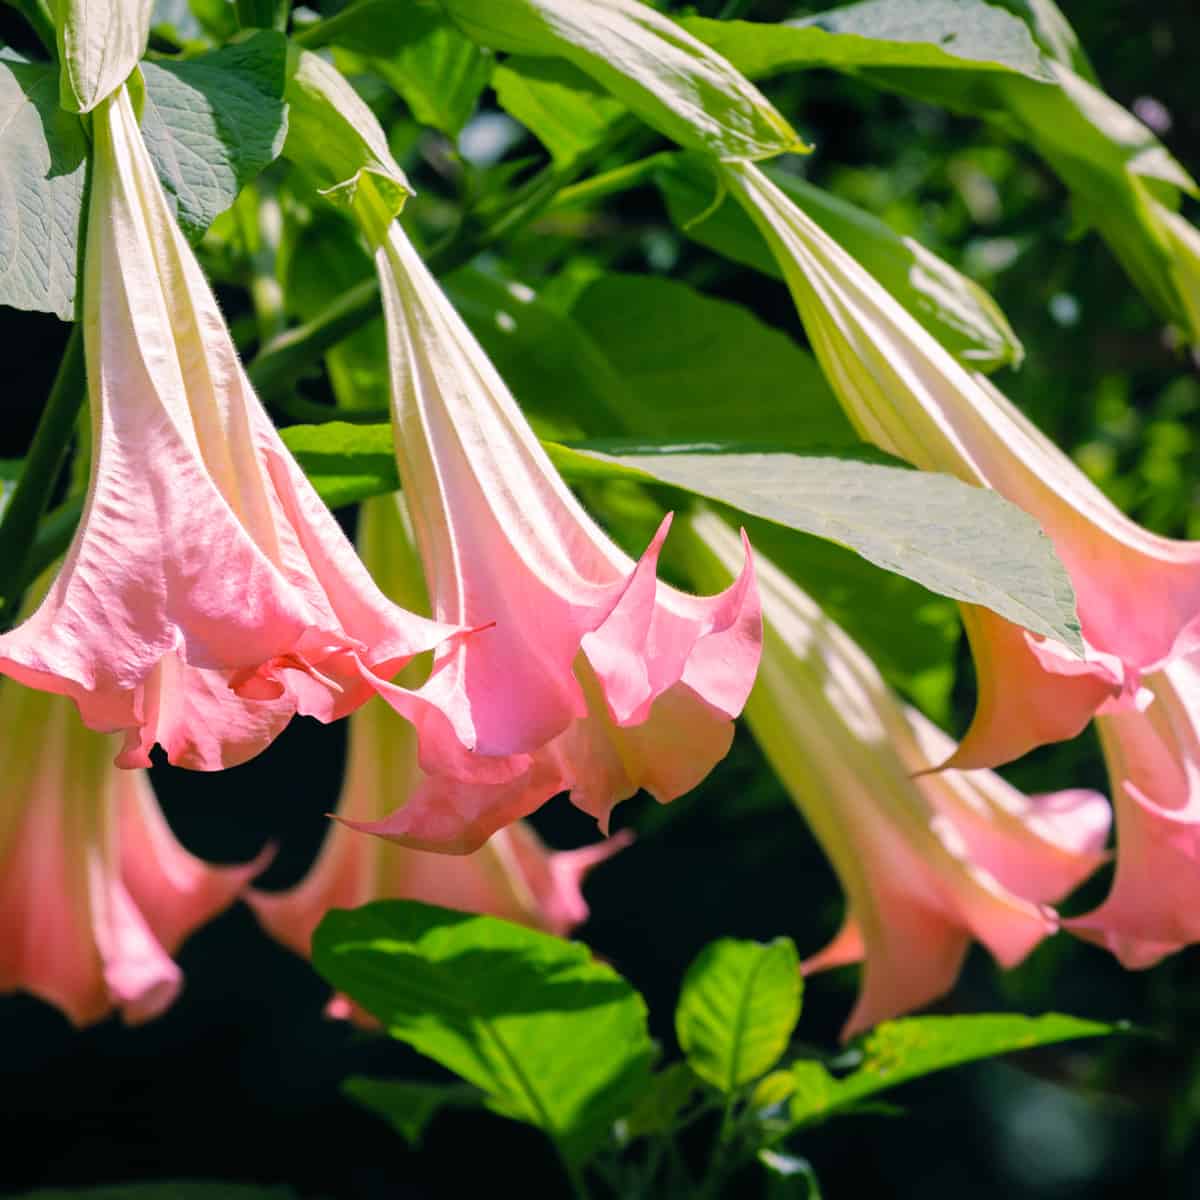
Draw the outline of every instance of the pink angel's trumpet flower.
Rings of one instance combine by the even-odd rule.
[[[372,694],[373,684],[455,632],[388,603],[280,440],[251,388],[210,288],[171,213],[140,133],[128,90],[123,87],[97,107],[93,120],[94,164],[83,289],[83,322],[93,433],[92,473],[82,519],[66,560],[40,608],[18,628],[0,638],[0,671],[30,686],[70,696],[89,727],[126,733],[121,765],[147,765],[150,746],[160,740],[174,763],[200,769],[227,767],[260,751],[296,711],[329,721],[350,711]],[[388,691],[417,723],[444,724],[427,699]]]
[[[1143,713],[1125,712],[1099,718],[1097,725],[1109,770],[1117,828],[1116,868],[1109,895],[1095,911],[1063,923],[1073,933],[1108,948],[1127,969],[1149,968],[1166,956],[1200,939],[1200,820],[1200,659],[1193,657],[1173,661],[1144,680],[1155,698]]]
[[[847,414],[865,439],[925,470],[946,472],[974,485],[992,488],[1033,516],[1050,536],[1074,586],[1087,653],[1083,660],[1056,643],[1019,630],[987,611],[966,609],[964,615],[980,675],[980,708],[952,763],[960,767],[990,765],[1010,759],[1039,744],[1079,733],[1095,711],[1116,711],[1144,702],[1139,675],[1200,644],[1200,543],[1174,541],[1151,534],[1119,512],[1080,470],[982,376],[966,370],[868,273],[751,164],[723,164],[721,176],[753,218],[779,260],[815,350]]]
[[[1099,864],[1107,826],[1104,800],[1092,793],[1074,792],[1033,799],[1023,797],[987,771],[913,776],[930,765],[925,753],[943,749],[933,731],[892,694],[869,658],[794,582],[760,556],[758,566],[766,633],[760,677],[745,709],[749,726],[833,865],[848,899],[843,929],[825,949],[804,962],[806,972],[860,961],[864,964],[859,998],[842,1034],[847,1038],[883,1020],[928,1004],[952,987],[972,939],[981,942],[1003,966],[1014,966],[1058,926],[1056,914],[1044,904],[1064,896]],[[688,549],[695,573],[708,584],[727,577],[737,562],[737,538],[719,518],[705,512],[693,518]]]
[[[470,628],[494,621],[487,633],[437,651],[439,701],[467,750],[456,768],[436,768],[459,778],[501,780],[555,762],[576,803],[605,823],[611,806],[643,785],[664,803],[699,781],[724,754],[757,668],[762,630],[748,546],[741,571],[729,589],[711,598],[686,595],[656,580],[656,564],[670,518],[637,563],[623,554],[592,520],[559,477],[502,380],[423,264],[397,223],[380,233],[376,255],[388,332],[397,456],[437,621]],[[415,844],[431,844],[443,835],[432,798],[417,796],[385,832]]]
[[[555,853],[547,849],[530,826],[519,821],[497,831],[472,853],[453,855],[427,852],[362,832],[394,813],[403,813],[424,787],[445,787],[444,780],[431,781],[419,765],[416,730],[380,700],[373,700],[350,717],[350,743],[345,780],[335,814],[338,819],[308,876],[294,888],[280,893],[254,891],[247,897],[263,926],[284,945],[307,957],[312,934],[323,915],[333,907],[354,907],[376,899],[414,899],[464,911],[485,913],[565,937],[588,916],[580,885],[588,871],[632,840],[626,832],[584,849]],[[416,551],[408,539],[400,497],[382,497],[363,504],[359,528],[359,548],[385,592],[409,607],[423,608],[423,583]],[[538,805],[547,797],[536,780],[517,780],[499,788],[501,808],[511,793],[519,808]],[[363,1014],[339,997],[330,1011],[360,1019]],[[498,800],[485,785],[461,785],[461,795],[470,796],[474,787],[485,799]],[[415,684],[419,664],[412,664],[400,678]],[[521,797],[520,788],[533,788],[528,801]]]
[[[264,857],[244,866],[216,868],[199,861],[178,844],[161,813],[144,771],[119,771],[112,763],[116,740],[84,728],[68,700],[6,682],[0,685],[0,721],[6,734],[0,747],[0,776],[4,781],[0,804],[0,991],[27,990],[59,1008],[78,1027],[99,1021],[116,1009],[127,1023],[136,1024],[158,1016],[173,1002],[182,985],[182,974],[171,957],[192,931],[227,908],[264,864]]]

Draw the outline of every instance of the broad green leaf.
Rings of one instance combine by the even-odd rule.
[[[374,114],[337,70],[315,54],[292,46],[287,65],[288,136],[282,153],[314,179],[325,197],[350,211],[373,240],[379,242],[413,190],[392,155],[384,132]]]
[[[790,939],[780,938],[768,943],[722,939],[707,945],[685,974],[675,1017],[676,1036],[693,1073],[721,1091],[728,1094],[768,1072],[783,1054],[800,1014],[802,985],[797,952]]]
[[[481,95],[490,82],[493,65],[492,55],[477,45],[440,13],[413,9],[403,14],[416,25],[413,40],[387,58],[375,51],[367,60],[367,66],[392,86],[404,99],[418,122],[431,126],[455,138],[474,112]],[[391,12],[404,11],[391,3]]]
[[[624,105],[610,96],[595,80],[569,62],[546,58],[511,56],[493,70],[492,83],[501,107],[512,117],[531,131],[557,161],[567,164],[605,139],[628,111]]]
[[[868,0],[861,4],[833,10],[803,20],[772,23],[685,18],[683,26],[753,79],[787,70],[825,66],[841,69],[906,68],[1016,73],[1044,81],[1050,79],[1037,46],[1025,22],[983,0]]]
[[[773,1107],[784,1102],[790,1098],[796,1087],[795,1075],[785,1067],[771,1072],[758,1081],[751,1094],[749,1103],[753,1109],[760,1110]]]
[[[465,31],[483,45],[514,54],[565,59],[597,81],[653,127],[683,146],[712,153],[723,159],[759,159],[805,148],[797,135],[767,100],[721,57],[662,14],[636,0],[441,0],[444,8]]]
[[[138,64],[146,48],[154,0],[52,0],[51,4],[58,35],[59,60],[63,68],[60,75],[60,104],[68,111],[85,114],[125,82]]]
[[[0,59],[0,305],[54,313],[65,320],[71,319],[74,307],[76,265],[81,218],[87,144],[79,119],[58,106],[57,72],[51,66]]]
[[[203,43],[206,39],[205,30],[193,11],[188,0],[154,0],[150,27],[152,32],[163,34],[181,44],[192,43]]]
[[[768,178],[853,256],[944,346],[972,368],[990,371],[1006,365],[1019,366],[1024,348],[989,292],[911,238],[898,235],[876,217],[789,173],[767,168]],[[654,173],[673,221],[692,238],[734,260],[779,278],[780,268],[760,232],[739,204],[725,196],[714,206],[714,184],[711,173],[681,155]]]
[[[22,1194],[14,1200],[296,1200],[296,1193],[289,1187],[266,1187],[228,1182],[182,1181],[134,1183],[74,1189],[47,1189]]]
[[[478,1108],[483,1100],[475,1088],[459,1084],[435,1084],[412,1081],[380,1080],[353,1076],[343,1084],[343,1091],[362,1106],[374,1112],[385,1120],[413,1147],[419,1145],[425,1130],[435,1115],[446,1107]]]
[[[795,1126],[809,1124],[860,1104],[863,1100],[910,1080],[968,1062],[1068,1040],[1109,1035],[1119,1030],[1117,1026],[1053,1013],[1034,1018],[1011,1014],[986,1014],[949,1017],[920,1017],[881,1023],[862,1043],[862,1061],[850,1074],[835,1078],[822,1064],[804,1060],[793,1065],[797,1086],[790,1103],[790,1117]]]
[[[1065,65],[1090,82],[1097,83],[1094,71],[1071,25],[1053,0],[995,0],[1001,5],[1024,19],[1029,26],[1039,48],[1049,57]]]
[[[864,454],[861,458],[770,450],[760,452],[711,443],[697,446],[583,446],[555,448],[555,464],[569,477],[599,476],[605,468],[628,471],[633,478],[654,479],[791,528],[839,543],[877,565],[911,579],[938,594],[991,609],[1008,620],[1081,651],[1082,646],[1070,580],[1040,527],[1027,514],[989,490],[971,487],[948,476],[884,464],[880,455]]]
[[[141,68],[146,88],[141,127],[145,142],[166,191],[175,204],[177,218],[188,238],[198,239],[217,216],[231,206],[241,188],[279,155],[286,134],[287,118],[283,97],[287,43],[280,33],[260,29],[233,44],[181,61],[146,62]]]
[[[321,425],[295,425],[279,430],[283,441],[296,458],[324,502],[334,508],[398,490],[400,482],[396,466],[391,426],[387,424],[354,424],[332,421]]]
[[[652,1054],[643,999],[609,967],[593,960],[587,947],[493,918],[453,912],[409,901],[390,901],[327,914],[313,937],[313,961],[326,980],[372,1012],[393,1036],[429,1056],[480,1089],[493,1110],[544,1129],[571,1162],[583,1162],[609,1137],[613,1121],[624,1115],[645,1086]]]
[[[663,279],[612,274],[600,277],[583,291],[570,312],[625,382],[624,394],[611,396],[621,430],[630,436],[689,441],[722,440],[831,447],[860,444],[812,355],[735,303],[709,298],[680,283]]]
[[[561,439],[613,435],[626,430],[625,417],[639,405],[620,364],[613,364],[574,315],[564,315],[523,284],[505,281],[470,268],[456,272],[442,281],[446,291],[540,434]]]

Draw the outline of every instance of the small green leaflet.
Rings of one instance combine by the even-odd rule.
[[[410,901],[387,901],[327,914],[313,937],[313,963],[326,980],[374,1013],[391,1035],[445,1066],[482,1091],[488,1108],[540,1128],[552,1138],[568,1162],[582,1163],[610,1138],[613,1123],[626,1113],[646,1085],[653,1051],[647,1030],[645,1005],[638,993],[608,966],[594,961],[586,946],[489,917],[453,912]]]
[[[790,1100],[790,1117],[794,1127],[810,1124],[851,1108],[870,1097],[915,1078],[964,1063],[1064,1041],[1111,1035],[1120,1027],[1054,1013],[1034,1018],[1011,1014],[982,1014],[947,1017],[923,1017],[884,1022],[867,1035],[862,1044],[862,1061],[850,1074],[835,1078],[822,1064],[803,1060],[792,1064],[797,1086]]]
[[[413,1147],[418,1145],[430,1121],[444,1108],[479,1108],[482,1104],[482,1095],[477,1089],[461,1084],[437,1084],[403,1080],[379,1080],[353,1076],[342,1085],[342,1090],[355,1101],[384,1119]]]
[[[0,304],[28,310],[50,312],[67,321],[73,316],[77,250],[80,228],[87,144],[79,118],[59,109],[57,72],[49,65],[24,63],[7,57],[0,59]]]
[[[801,1011],[802,982],[796,948],[788,938],[779,938],[769,943],[721,939],[706,946],[686,973],[675,1017],[677,1037],[693,1073],[726,1094],[731,1093],[769,1071],[783,1054]]]
[[[227,46],[183,61],[146,62],[141,66],[146,89],[141,131],[167,193],[175,200],[180,225],[191,240],[198,240],[215,218],[232,205],[241,187],[279,156],[288,127],[283,99],[287,42],[280,33],[261,30]]]

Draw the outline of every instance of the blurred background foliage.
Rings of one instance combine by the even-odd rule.
[[[495,1185],[554,1194],[557,1167],[537,1135],[485,1115],[453,1113],[436,1119],[421,1151],[407,1151],[382,1124],[338,1093],[348,1073],[421,1075],[432,1070],[398,1047],[321,1017],[327,991],[308,966],[262,936],[243,907],[198,932],[180,956],[189,984],[167,1017],[133,1032],[113,1022],[78,1034],[54,1011],[26,997],[0,999],[6,1141],[0,1190],[180,1176],[290,1184],[302,1197],[448,1197]],[[1043,163],[1002,129],[876,90],[849,77],[820,69],[768,81],[764,89],[816,149],[789,166],[918,240],[992,290],[1025,345],[1026,363],[996,379],[1131,516],[1165,535],[1200,538],[1200,376],[1101,242],[1076,229],[1064,189]],[[940,1012],[1007,1008],[1129,1019],[1152,1033],[938,1075],[897,1094],[907,1116],[858,1116],[810,1133],[803,1144],[828,1196],[1028,1198],[1032,1200],[1200,1195],[1200,954],[1188,950],[1149,972],[1127,974],[1102,952],[1060,935],[1016,971],[1001,975],[977,952]],[[622,806],[616,824],[636,827],[639,841],[588,882],[593,918],[579,933],[648,997],[655,1036],[672,1045],[671,1014],[683,969],[716,936],[793,937],[803,953],[817,949],[836,927],[842,902],[825,860],[743,730],[727,760],[698,791],[663,810],[642,798]],[[547,350],[539,386],[489,323],[488,277],[530,286],[554,313],[574,312],[612,360],[633,368],[621,295],[593,291],[602,272],[661,277],[742,306],[772,329],[802,344],[805,339],[783,284],[718,257],[679,234],[651,182],[582,206],[558,207],[491,247],[450,284],[465,314],[478,304],[481,334],[530,414],[551,432],[598,433],[600,385],[555,341],[554,325],[532,328]],[[339,787],[345,731],[298,720],[259,760],[213,777],[155,766],[152,779],[174,828],[188,847],[217,861],[246,860],[270,839],[280,848],[263,884],[291,885],[313,860]],[[965,727],[973,696],[968,657],[949,605],[853,563],[836,549],[762,526],[751,531],[868,644],[890,678],[955,733]],[[494,214],[546,161],[545,151],[500,110],[490,89],[456,143],[415,121],[377,61],[340,61],[389,127],[393,149],[418,188],[409,223],[428,247],[453,234],[462,211]],[[1193,0],[1062,0],[1106,90],[1155,129],[1184,166],[1200,170],[1200,108],[1194,100],[1200,13]],[[330,292],[365,277],[370,264],[335,218],[272,168],[238,210],[217,223],[201,249],[246,352],[262,337],[245,285],[243,217],[267,196],[287,218],[283,287],[292,320],[310,318]],[[52,317],[4,311],[6,403],[0,458],[22,454],[53,374],[67,328]],[[737,405],[729,385],[770,387],[737,338],[714,347],[669,288],[661,294],[695,344],[671,382],[649,371],[638,398],[660,386]],[[1107,785],[1093,736],[1033,754],[1005,772],[1026,789]],[[811,980],[800,1036],[828,1049],[854,995],[852,970]],[[381,330],[368,326],[329,363],[366,407],[387,404],[374,362]],[[659,511],[643,492],[607,485],[598,499],[617,537],[642,544]],[[703,15],[769,20],[811,12],[780,0],[710,0],[690,7]],[[590,822],[559,799],[535,823],[557,847],[591,840]],[[579,429],[539,410],[535,390],[549,380],[579,388]],[[329,375],[315,373],[300,389],[305,403],[330,402]],[[0,37],[30,46],[14,15],[0,9]],[[1080,912],[1104,893],[1103,873],[1069,907]],[[591,165],[600,172],[629,158],[629,144]],[[639,154],[666,148],[642,133]]]

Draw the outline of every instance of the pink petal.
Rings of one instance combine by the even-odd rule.
[[[1095,911],[1063,924],[1075,934],[1105,946],[1128,968],[1143,968],[1200,939],[1200,911],[1195,903],[1200,871],[1200,663],[1195,658],[1177,660],[1145,678],[1154,700],[1144,712],[1130,711],[1100,717],[1097,723],[1109,768],[1117,821],[1117,866],[1108,898]]]

